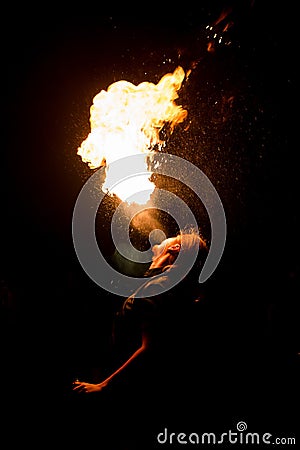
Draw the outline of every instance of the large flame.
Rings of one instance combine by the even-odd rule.
[[[130,203],[129,198],[138,203],[146,203],[155,188],[154,184],[150,181],[151,173],[148,166],[147,157],[153,152],[162,148],[166,143],[160,139],[160,132],[165,124],[169,124],[171,134],[176,125],[184,121],[187,115],[187,111],[175,103],[185,75],[183,68],[179,66],[174,72],[165,74],[157,84],[149,82],[143,82],[138,85],[122,80],[111,84],[106,91],[102,90],[94,97],[90,112],[90,124],[91,130],[88,136],[82,143],[77,152],[92,170],[105,165],[106,178],[102,187],[103,191],[111,195],[115,194],[122,200]],[[145,154],[144,167],[137,168],[140,175],[121,182],[113,187],[110,182],[110,166],[115,160],[140,153]],[[122,173],[117,179],[122,179]]]

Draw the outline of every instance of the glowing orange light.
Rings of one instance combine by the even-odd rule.
[[[176,125],[184,121],[187,115],[187,111],[175,103],[185,75],[183,68],[179,66],[174,72],[165,74],[158,83],[144,82],[136,85],[124,80],[118,81],[110,85],[106,91],[102,90],[94,97],[90,112],[90,133],[78,149],[77,154],[93,169],[105,165],[106,177],[102,190],[111,195],[115,194],[124,201],[135,192],[145,191],[147,198],[140,198],[139,203],[146,203],[156,186],[150,180],[151,173],[148,166],[147,157],[155,151],[160,150],[166,143],[160,139],[160,132],[165,124],[169,124],[171,134]],[[145,155],[145,164],[143,170],[144,174],[119,183],[113,188],[108,189],[111,163],[120,158],[141,153]]]

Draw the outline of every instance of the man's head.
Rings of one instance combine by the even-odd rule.
[[[189,254],[194,254],[196,248],[198,252],[197,260],[204,260],[207,255],[208,251],[206,242],[202,239],[198,233],[193,232],[191,233],[179,233],[177,236],[166,239],[159,244],[154,245],[152,248],[153,254],[152,263],[150,268],[164,268],[173,265],[178,256],[179,252],[183,252],[184,256],[189,257]]]

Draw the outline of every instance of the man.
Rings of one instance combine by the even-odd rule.
[[[163,425],[174,417],[180,422],[183,414],[187,418],[187,409],[191,409],[194,416],[194,407],[190,400],[196,398],[192,387],[199,384],[199,346],[202,339],[198,333],[204,329],[203,308],[207,300],[201,298],[199,275],[207,254],[207,244],[196,232],[180,233],[176,236],[165,240],[152,248],[153,256],[151,264],[145,274],[145,282],[133,295],[125,299],[115,318],[113,329],[113,354],[105,375],[99,382],[75,381],[72,389],[75,401],[72,405],[70,415],[74,418],[69,422],[75,424],[75,436],[82,432],[84,440],[90,438],[92,443],[105,441],[105,448],[119,449],[128,448],[147,449]]]
[[[131,377],[138,382],[134,372],[143,361],[149,369],[149,361],[145,362],[148,353],[152,364],[155,360],[166,367],[166,360],[170,368],[170,359],[175,351],[178,352],[178,342],[182,341],[182,335],[179,330],[183,325],[190,326],[183,321],[191,319],[192,307],[198,299],[199,289],[198,279],[201,268],[207,255],[207,244],[196,232],[180,233],[177,236],[165,239],[161,244],[152,246],[153,255],[152,262],[145,275],[147,280],[138,291],[124,301],[122,308],[117,317],[118,325],[114,329],[114,339],[120,364],[103,380],[98,383],[91,383],[83,381],[74,381],[73,392],[89,394],[104,391],[108,388],[117,385]],[[190,269],[188,264],[184,271],[177,260],[179,254],[181,254],[182,265],[194,257],[195,262]],[[164,377],[164,372],[161,370],[156,372],[158,379]]]

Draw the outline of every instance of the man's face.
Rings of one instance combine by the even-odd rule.
[[[171,237],[173,238],[168,238],[164,240],[159,244],[153,245],[152,250],[153,254],[152,261],[157,261],[158,257],[159,258],[165,257],[166,254],[174,252],[178,253],[178,252],[180,248],[180,237]]]

